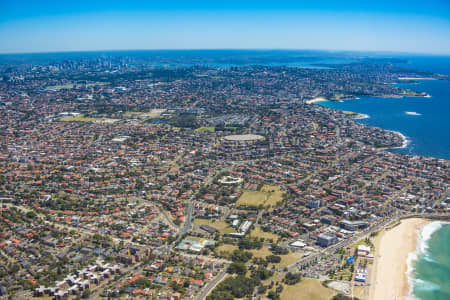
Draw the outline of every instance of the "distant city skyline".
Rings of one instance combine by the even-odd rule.
[[[318,4],[300,1],[228,1],[224,4],[211,1],[172,1],[168,3],[149,1],[80,1],[67,3],[53,0],[45,1],[0,1],[0,53],[22,53],[71,51],[169,49],[306,49],[350,51],[379,51],[442,54],[450,54],[450,3],[446,1],[396,1],[392,3],[384,0],[369,4],[362,1],[323,1]]]

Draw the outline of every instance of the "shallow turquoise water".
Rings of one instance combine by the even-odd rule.
[[[450,224],[435,223],[427,224],[423,231],[436,231],[430,236],[425,235],[419,245],[419,249],[416,262],[412,274],[413,294],[416,299],[427,300],[446,300],[450,299]],[[441,229],[436,230],[436,227]]]

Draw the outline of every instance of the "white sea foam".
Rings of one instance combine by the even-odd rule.
[[[409,288],[409,293],[406,299],[409,300],[414,300],[418,299],[414,296],[413,292],[415,288],[422,290],[433,290],[440,289],[440,286],[437,284],[419,279],[414,278],[414,267],[419,257],[423,258],[429,261],[433,261],[428,251],[429,246],[428,243],[434,233],[440,229],[445,222],[437,221],[436,222],[432,222],[425,225],[421,228],[418,234],[418,238],[417,242],[416,251],[408,254],[407,261],[407,269],[406,273],[408,280]]]
[[[440,285],[432,282],[426,281],[419,279],[408,279],[410,286],[411,286],[411,282],[413,283],[413,287],[417,290],[426,291],[433,291],[438,290],[442,287]],[[413,293],[413,289],[411,288],[409,293],[405,298],[405,300],[419,300]]]
[[[405,298],[405,300],[419,300],[412,294],[408,294]]]
[[[390,131],[398,135],[402,138],[402,144],[401,146],[392,148],[393,149],[402,149],[407,148],[410,143],[410,139],[408,138],[400,132],[396,131]]]
[[[432,235],[442,227],[443,222],[431,222],[424,226],[419,235],[418,245],[419,255],[428,255],[427,250],[429,247],[428,242]]]
[[[371,117],[370,116],[366,114],[358,114],[357,116],[352,119],[357,120],[367,119]]]
[[[418,257],[417,252],[411,252],[408,254],[407,261],[407,269],[406,274],[407,276],[410,289],[409,294],[412,295],[413,287],[414,274],[413,274],[415,262],[416,262]]]
[[[438,290],[440,289],[440,285],[432,282],[426,281],[419,279],[415,279],[414,282],[414,287],[415,287],[420,290],[427,291]]]
[[[406,111],[405,114],[413,116],[421,116],[421,114],[416,112],[414,112]]]

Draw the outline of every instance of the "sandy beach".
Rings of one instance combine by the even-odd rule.
[[[329,101],[323,97],[316,97],[316,98],[309,100],[306,101],[307,104],[310,104],[318,102]]]
[[[387,300],[404,299],[409,292],[409,288],[407,274],[407,262],[408,254],[416,250],[418,235],[418,229],[429,222],[424,219],[417,218],[403,220],[400,224],[382,234],[378,239],[376,244],[375,263],[375,271],[373,284],[371,292],[371,299],[376,300]]]

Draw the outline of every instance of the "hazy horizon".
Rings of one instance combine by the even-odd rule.
[[[408,56],[408,55],[445,57],[449,57],[450,53],[434,53],[418,52],[396,51],[382,51],[362,50],[340,49],[322,49],[278,48],[178,48],[166,49],[162,48],[148,49],[125,49],[103,49],[81,50],[67,50],[45,51],[15,52],[0,52],[0,55],[25,55],[42,54],[85,53],[91,53],[102,52],[106,53],[123,52],[130,52],[137,51],[135,52],[170,51],[241,51],[270,52],[274,51],[286,52],[290,51],[307,52],[326,52],[332,54],[358,54],[365,55],[363,54],[378,56],[392,55],[397,56]]]

